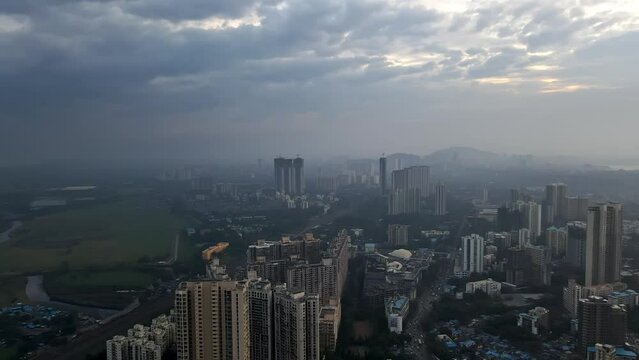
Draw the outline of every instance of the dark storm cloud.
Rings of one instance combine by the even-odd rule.
[[[380,137],[389,118],[396,123],[419,124],[444,118],[463,119],[454,94],[467,91],[466,100],[500,89],[477,86],[476,80],[493,77],[522,78],[530,92],[546,89],[527,68],[534,65],[552,65],[550,76],[560,78],[552,90],[575,89],[576,81],[591,81],[589,61],[609,50],[616,61],[636,54],[626,40],[609,40],[631,24],[632,14],[600,11],[559,3],[484,1],[464,3],[465,8],[453,10],[434,2],[365,0],[267,0],[209,0],[11,1],[0,2],[0,50],[0,83],[0,154],[31,159],[62,156],[111,157],[157,157],[169,152],[183,157],[214,153],[288,152],[280,147],[297,137],[309,140],[294,143],[305,151],[321,151],[327,147],[322,138],[336,139],[334,131],[355,133],[359,129],[373,138]],[[345,136],[344,143],[368,151],[368,142],[355,143]],[[569,51],[595,44],[575,56]]]
[[[137,15],[148,18],[159,18],[172,20],[203,19],[215,15],[240,16],[246,13],[252,6],[256,4],[256,0],[217,0],[213,1],[207,0],[192,0],[188,1],[180,0],[131,0],[123,3],[123,9]]]

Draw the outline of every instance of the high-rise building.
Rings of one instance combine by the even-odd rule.
[[[419,189],[414,188],[410,189],[398,189],[393,191],[388,197],[388,211],[389,215],[416,214],[421,211],[421,193]]]
[[[419,189],[419,193],[421,197],[428,197],[430,194],[430,168],[427,166],[413,166],[399,170],[392,171],[392,187],[393,191],[403,189]]]
[[[392,224],[388,224],[388,244],[395,246],[406,246],[408,243],[408,231],[409,225]]]
[[[571,221],[573,222],[568,222],[566,227],[568,236],[567,240],[566,259],[570,265],[582,268],[585,266],[586,232],[587,226],[585,222],[577,221]]]
[[[292,161],[293,167],[293,195],[303,195],[305,192],[305,188],[304,165],[304,161],[301,157],[297,157]]]
[[[548,214],[548,219],[552,219],[553,221],[558,218],[566,219],[566,206],[567,186],[562,183],[554,183],[546,186],[545,194],[546,196],[545,202],[549,207],[549,211],[552,212]]]
[[[506,281],[517,286],[523,285],[527,283],[527,272],[529,272],[530,267],[530,260],[524,248],[515,247],[507,248],[506,256],[507,262],[505,266],[506,276]]]
[[[249,281],[248,299],[249,305],[250,351],[250,360],[272,360],[274,355],[273,316],[273,295],[270,282],[266,280],[258,279],[253,279]]]
[[[530,261],[530,266],[526,270],[527,274],[526,275],[528,282],[533,285],[550,285],[551,281],[551,260],[550,253],[546,247],[542,246],[529,246],[524,249]]]
[[[293,166],[292,159],[287,159],[282,157],[274,158],[274,168],[275,188],[277,192],[284,194],[292,194],[293,172],[292,170]]]
[[[579,323],[578,338],[578,346],[580,351],[585,355],[587,348],[599,343],[617,345],[622,345],[626,342],[627,320],[627,314],[625,308],[621,306],[609,304],[604,298],[596,296],[591,297],[579,300],[578,307],[578,319]]]
[[[568,233],[566,228],[559,228],[552,226],[546,230],[546,237],[547,245],[553,258],[561,258],[565,256],[567,252],[567,243]]]
[[[566,213],[565,215],[567,220],[576,221],[574,220],[584,221],[586,220],[588,207],[590,206],[590,199],[578,196],[572,197],[566,197],[565,201],[566,205]]]
[[[292,239],[284,236],[279,242],[269,242],[260,240],[254,245],[250,245],[247,251],[247,270],[256,272],[257,276],[268,280],[274,285],[286,283],[291,290],[303,290],[309,295],[319,295],[322,305],[326,305],[331,298],[340,298],[346,278],[350,256],[350,237],[343,231],[329,243],[328,249],[320,254],[319,247],[319,241],[310,234],[305,235],[304,239]]]
[[[328,305],[321,307],[320,313],[319,324],[320,348],[320,352],[331,352],[335,351],[339,329],[339,326],[341,318],[341,308],[339,299],[332,299]]]
[[[517,236],[519,247],[524,248],[526,248],[532,246],[531,237],[531,231],[527,228],[522,228],[517,231]]]
[[[402,170],[403,168],[402,159],[398,157],[398,158],[395,159],[395,169],[393,170]]]
[[[438,183],[435,190],[436,196],[436,202],[435,215],[438,216],[442,216],[446,214],[447,214],[447,210],[446,195],[445,185],[442,183]]]
[[[176,340],[177,360],[250,360],[250,348],[248,288],[246,282],[226,281],[191,281],[181,283],[175,294]]]
[[[274,159],[274,166],[275,188],[278,193],[289,195],[300,195],[304,194],[305,190],[304,165],[304,160],[299,157],[292,159],[279,157]]]
[[[288,360],[292,359],[301,360],[319,360],[320,339],[319,338],[319,297],[311,295],[307,296],[303,291],[291,291],[282,286],[278,286],[275,291],[274,298],[274,331],[276,339],[275,344],[275,360]]]
[[[541,234],[542,214],[542,210],[540,205],[533,201],[518,201],[513,203],[512,207],[517,210],[522,214],[522,218],[524,227],[530,230],[531,239],[536,240]]]
[[[584,299],[593,296],[597,296],[607,298],[612,294],[623,295],[628,286],[624,283],[618,283],[606,284],[591,286],[583,286],[578,284],[575,279],[569,279],[568,286],[563,289],[563,300],[564,308],[570,312],[573,317],[577,317],[578,304],[580,299]],[[615,302],[611,302],[611,304],[615,304]]]
[[[484,271],[484,238],[476,234],[470,234],[472,235],[462,237],[462,249],[463,253],[462,268],[462,272],[469,274],[474,272],[481,273]]]
[[[523,199],[521,192],[519,189],[511,189],[510,192],[510,205],[517,203],[518,201],[522,201]]]
[[[622,204],[616,203],[607,203],[589,207],[588,212],[587,227],[586,250],[586,267],[585,282],[586,286],[596,285],[606,283],[619,282],[622,263],[621,250],[622,252],[622,225],[623,221],[622,216],[623,208]]]
[[[389,214],[393,215],[404,214],[419,213],[421,209],[421,199],[430,196],[430,168],[427,166],[414,166],[399,170],[392,171],[392,190],[389,199]]]
[[[387,183],[386,185],[387,177],[386,171],[387,167],[387,161],[386,157],[380,157],[379,162],[379,182],[381,190],[382,195],[386,195],[387,193]]]
[[[108,360],[128,360],[129,348],[129,339],[125,336],[120,335],[116,335],[111,339],[106,342],[106,354]]]

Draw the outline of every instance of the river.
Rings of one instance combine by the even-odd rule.
[[[14,221],[13,220],[12,225],[9,229],[4,232],[0,233],[0,243],[6,242],[10,239],[10,235],[13,231],[18,229],[19,228],[23,225],[23,223],[19,221]]]
[[[95,307],[77,305],[56,301],[52,301],[44,288],[44,277],[40,275],[27,276],[28,281],[26,285],[25,292],[28,299],[32,302],[47,306],[55,307],[71,311],[75,311],[88,314],[98,319],[106,320],[118,315],[128,312],[132,310],[128,308],[124,310],[120,311],[112,309],[107,309]],[[137,307],[137,301],[136,304],[133,308]]]

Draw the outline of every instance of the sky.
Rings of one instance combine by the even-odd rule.
[[[102,160],[184,159],[217,160],[269,158],[277,154],[311,156],[377,156],[382,153],[407,152],[423,155],[448,146],[468,146],[501,153],[583,156],[612,156],[638,153],[639,45],[639,0],[556,0],[552,1],[414,0],[86,0],[4,0],[0,4],[0,164],[69,159]]]

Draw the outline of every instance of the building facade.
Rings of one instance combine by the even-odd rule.
[[[382,195],[386,195],[387,193],[387,161],[386,157],[380,157],[379,160],[379,181],[381,193]]]
[[[284,287],[277,287],[274,296],[274,331],[276,339],[275,344],[275,360],[288,360],[292,359],[301,360],[319,360],[320,356],[319,321],[319,297],[311,295],[306,296],[303,291],[290,291]]]
[[[394,246],[406,246],[408,243],[408,231],[409,227],[408,225],[394,224],[388,224],[388,244]]]
[[[178,360],[249,360],[250,356],[248,286],[246,282],[227,281],[191,281],[182,283],[176,291],[175,300],[176,334],[176,347]]]
[[[472,294],[480,290],[490,296],[493,296],[501,294],[501,283],[493,280],[489,278],[489,279],[474,282],[470,282],[466,284],[465,293]]]
[[[443,183],[439,183],[436,185],[435,192],[436,197],[435,202],[435,216],[442,216],[447,214],[447,210],[446,193],[445,185]]]
[[[283,157],[274,158],[274,171],[275,187],[276,191],[282,194],[294,196],[305,194],[304,161],[302,158],[298,157],[294,159],[283,158]]]
[[[470,234],[472,235],[462,237],[462,250],[463,254],[462,265],[462,271],[469,274],[474,272],[481,273],[484,271],[484,247],[485,245],[483,237],[476,234]]]
[[[624,307],[610,304],[606,299],[596,296],[592,296],[588,298],[579,300],[578,309],[578,320],[579,324],[578,339],[578,346],[583,355],[587,352],[587,348],[593,346],[598,343],[616,345],[622,345],[626,342],[627,320],[627,315]]]
[[[607,283],[619,282],[622,263],[621,253],[622,249],[623,220],[622,216],[623,208],[621,204],[615,203],[608,203],[589,207],[588,212],[586,247],[586,264],[585,285],[589,286]]]

